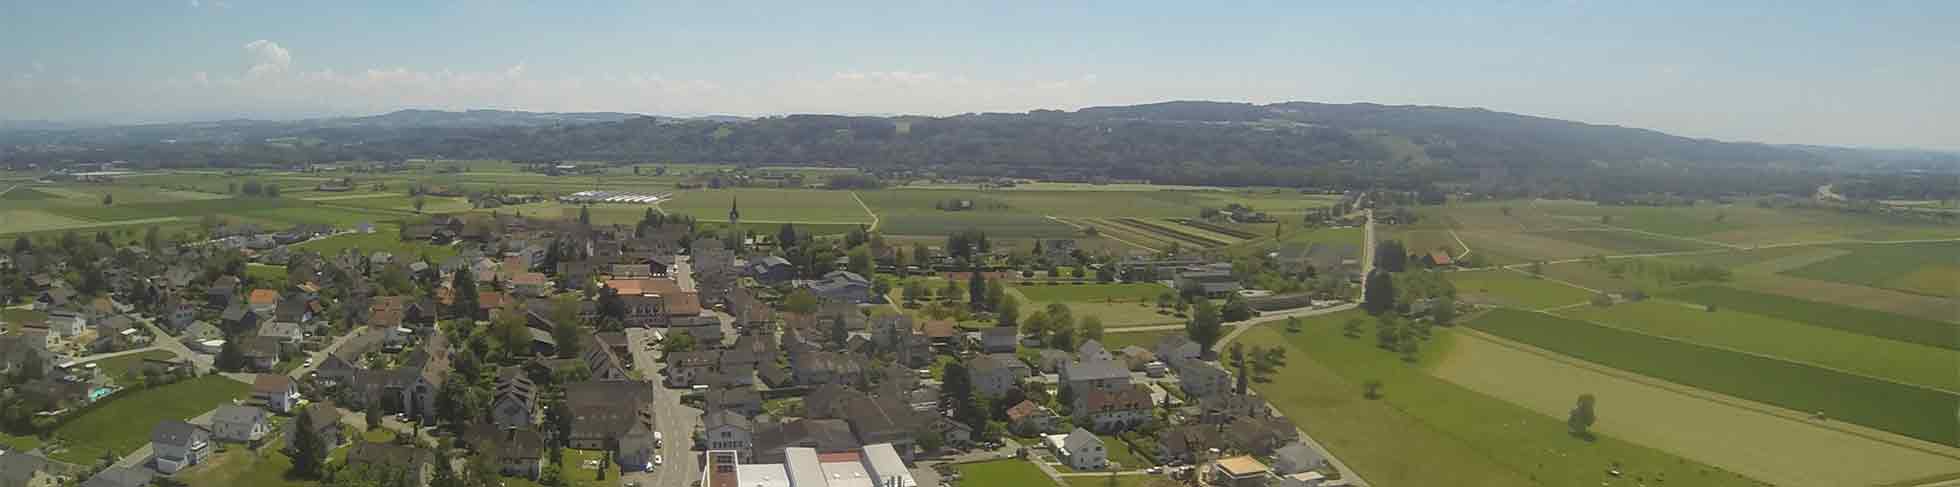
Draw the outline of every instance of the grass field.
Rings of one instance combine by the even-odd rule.
[[[67,448],[51,458],[72,463],[89,464],[100,458],[105,450],[121,457],[147,442],[151,429],[159,422],[168,419],[190,419],[234,399],[244,399],[251,386],[219,375],[207,375],[175,384],[117,395],[108,402],[73,419],[55,430],[54,435],[66,442]]]
[[[1687,240],[1656,236],[1626,231],[1610,230],[1564,230],[1558,231],[1535,232],[1536,235],[1562,240],[1594,248],[1605,250],[1613,254],[1636,254],[1685,251],[1711,249],[1716,246]]]
[[[1134,299],[1116,297],[1116,295],[1134,295],[1144,288],[1107,288],[1103,291],[1085,291],[1063,290],[1063,288],[1114,286],[1132,286],[1128,285],[1081,285],[1059,284],[1054,286],[1038,285],[1017,285],[1008,288],[1008,292],[1018,296],[1022,303],[1020,310],[1024,318],[1042,310],[1050,303],[1066,304],[1070,309],[1070,314],[1075,317],[1096,316],[1102,320],[1106,328],[1118,328],[1182,323],[1184,319],[1168,314],[1159,314],[1155,304],[1141,304]],[[1051,297],[1083,297],[1086,299],[1052,300],[1036,300],[1025,292],[1032,289],[1037,289]],[[1105,300],[1085,298],[1098,294],[1110,295]],[[1159,289],[1166,289],[1161,286],[1155,286]]]
[[[1951,322],[1956,319],[1955,309],[1960,309],[1960,299],[1938,297],[1856,285],[1802,278],[1781,274],[1738,274],[1735,280],[1727,285],[1739,289],[1892,314],[1924,320]]]
[[[348,233],[310,241],[295,245],[295,250],[311,250],[326,256],[338,255],[342,250],[352,248],[369,255],[377,251],[387,251],[401,258],[414,258],[425,255],[439,263],[457,254],[456,248],[449,246],[439,246],[421,242],[407,242],[400,240],[398,226],[385,225],[377,225],[374,233]]]
[[[1514,271],[1501,269],[1451,272],[1445,274],[1446,279],[1455,286],[1460,300],[1476,303],[1528,309],[1540,309],[1586,302],[1591,298],[1591,294],[1579,289]]]
[[[153,350],[140,353],[130,354],[94,361],[103,375],[110,378],[120,379],[138,368],[147,359],[169,360],[176,357],[175,353],[163,350]]]
[[[1154,464],[1134,452],[1130,446],[1114,435],[1098,435],[1105,445],[1108,455],[1107,460],[1118,466],[1111,469],[1131,470],[1144,469]]]
[[[91,221],[64,216],[43,210],[22,210],[0,210],[0,232],[13,233],[47,231],[81,227],[88,225]]]
[[[1293,350],[1272,381],[1253,385],[1268,400],[1372,484],[1387,486],[1539,486],[1626,485],[1604,473],[1616,461],[1628,477],[1667,478],[1670,484],[1706,486],[1757,485],[1753,481],[1685,459],[1606,436],[1592,443],[1569,436],[1562,417],[1552,417],[1433,377],[1422,367],[1403,363],[1398,355],[1375,349],[1373,341],[1342,337],[1339,324],[1350,318],[1366,316],[1356,311],[1308,318],[1302,332],[1290,334],[1275,326],[1259,326],[1239,338],[1245,343],[1283,344]],[[1430,365],[1454,347],[1452,333],[1438,333],[1423,346],[1422,361]],[[1381,380],[1383,399],[1362,398],[1363,382]]]
[[[1544,314],[1498,309],[1467,323],[1470,327],[1527,344],[1607,366],[1707,390],[1795,410],[1823,412],[1833,419],[1847,421],[1932,442],[1950,445],[1960,444],[1960,426],[1953,414],[1955,404],[1960,404],[1960,396],[1787,361],[1721,350]]]
[[[1873,337],[1825,327],[1720,308],[1715,313],[1673,302],[1650,300],[1645,302],[1625,303],[1603,308],[1588,306],[1561,311],[1557,314],[1701,344],[1760,354],[1902,382],[1960,392],[1960,352],[1939,348]]]
[[[1165,337],[1174,335],[1182,336],[1186,333],[1182,330],[1161,330],[1159,331],[1147,331],[1116,333],[1106,333],[1100,341],[1107,349],[1116,350],[1129,346],[1138,346],[1148,349],[1154,348],[1157,343]]]
[[[1555,420],[1563,420],[1579,394],[1592,394],[1598,399],[1595,432],[1696,460],[1775,485],[1794,486],[1836,486],[1867,485],[1960,471],[1960,462],[1949,456],[1883,442],[1841,431],[1834,426],[1769,413],[1705,397],[1705,393],[1676,386],[1659,386],[1656,381],[1495,339],[1473,331],[1458,329],[1447,332],[1457,338],[1434,369],[1436,377],[1523,406]],[[1703,473],[1704,468],[1676,468],[1663,473],[1645,472],[1647,485],[1714,485],[1730,478],[1721,472]],[[1651,461],[1639,461],[1637,466],[1652,467]],[[1575,482],[1565,485],[1592,485]]]
[[[318,485],[318,481],[290,478],[286,475],[292,469],[292,460],[278,448],[270,447],[258,452],[234,446],[224,453],[214,455],[204,463],[197,466],[177,478],[185,484],[192,486],[250,486],[295,487]]]
[[[1535,261],[1571,259],[1613,253],[1570,241],[1543,236],[1543,233],[1528,233],[1515,231],[1459,229],[1458,234],[1472,250],[1486,262],[1496,265],[1505,265]]]
[[[1101,302],[1107,300],[1113,300],[1133,302],[1140,300],[1155,300],[1161,293],[1173,291],[1169,288],[1155,283],[1116,283],[1114,284],[1096,284],[1074,285],[1070,284],[1052,285],[1018,285],[1013,287],[1029,299],[1038,302]]]
[[[1883,288],[1933,296],[1960,297],[1960,242],[1943,242],[1939,243],[1882,245],[1841,247],[1850,253],[1788,271],[1792,276]]]
[[[891,235],[942,236],[969,229],[978,229],[984,232],[991,238],[1071,238],[1080,232],[1072,227],[1039,215],[1008,213],[941,212],[937,214],[881,214],[880,230]]]
[[[1679,289],[1665,294],[1667,298],[1745,312],[1840,330],[1863,335],[1960,351],[1960,325],[1944,322],[1914,318],[1865,309],[1743,290],[1725,286],[1705,286]]]
[[[731,204],[737,204],[743,220],[830,223],[871,223],[871,217],[847,191],[784,189],[726,189],[716,190],[681,191],[674,194],[672,199],[661,203],[660,207],[666,212],[690,215],[705,221],[726,221]]]
[[[1152,479],[1160,479],[1172,485],[1183,485],[1167,478],[1145,474],[1121,474],[1115,475],[1113,484],[1110,476],[1105,474],[1082,475],[1063,477],[1063,479],[1069,487],[1142,487],[1150,484]]]
[[[1053,481],[1043,473],[1039,467],[1027,461],[1015,459],[1004,459],[983,462],[959,464],[955,467],[962,476],[954,487],[1028,486],[1033,487],[1054,485]]]
[[[1592,222],[1601,222],[1600,217],[1611,217],[1602,224],[1656,233],[1681,236],[1699,236],[1741,228],[1739,224],[1728,221],[1727,212],[1711,207],[1655,207],[1633,206],[1607,206],[1570,203],[1566,204],[1545,204],[1537,206],[1554,215],[1584,218]]]

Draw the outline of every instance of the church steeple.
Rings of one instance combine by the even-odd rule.
[[[738,224],[740,216],[738,208],[738,198],[731,197],[731,207],[729,213],[729,224],[733,226]]]

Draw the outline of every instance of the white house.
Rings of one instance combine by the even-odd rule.
[[[262,409],[256,407],[233,405],[223,405],[216,410],[212,418],[212,428],[214,436],[222,441],[245,443],[255,442],[264,438],[269,432],[270,428],[266,412]]]
[[[83,314],[70,310],[57,310],[48,312],[46,321],[50,330],[64,337],[73,337],[80,334],[86,327],[87,319]]]
[[[253,398],[261,403],[268,410],[281,413],[291,413],[300,397],[296,387],[290,377],[279,374],[259,374],[254,381]]]
[[[1062,439],[1059,453],[1070,467],[1077,470],[1091,470],[1100,469],[1108,466],[1108,455],[1103,441],[1095,435],[1082,428],[1077,428]]]
[[[204,462],[209,457],[211,450],[210,445],[211,431],[207,428],[180,420],[165,420],[152,429],[151,441],[155,465],[158,471],[167,474]]]
[[[731,450],[748,452],[753,444],[753,427],[751,421],[739,414],[730,410],[724,409],[703,414],[703,437],[707,448],[713,450]]]

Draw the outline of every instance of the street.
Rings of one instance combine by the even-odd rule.
[[[652,386],[656,426],[664,436],[664,443],[658,450],[665,463],[649,472],[632,472],[623,474],[620,478],[622,482],[636,482],[643,487],[688,487],[699,478],[701,466],[692,449],[692,432],[699,426],[701,410],[681,405],[680,397],[686,390],[668,389],[660,384],[658,351],[647,349],[645,345],[652,335],[651,329],[627,328],[626,332],[636,371],[641,371]]]

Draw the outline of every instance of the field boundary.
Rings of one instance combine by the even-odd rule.
[[[851,191],[850,194],[854,200],[872,219],[872,221],[867,231],[876,231],[880,225],[881,219],[879,215],[875,212],[862,200],[857,191]]]
[[[1099,230],[1098,236],[1109,239],[1154,252],[1161,252],[1161,250],[1153,247],[1141,244],[1125,239],[1108,234]],[[1045,218],[1077,229],[1094,228],[1094,225],[1079,224],[1060,218],[1048,215],[1041,215]]]
[[[26,231],[24,232],[0,231],[0,234],[56,232],[63,231],[122,226],[173,222],[180,221],[181,217],[169,216],[125,220],[105,221],[96,221],[83,218],[66,217],[89,222],[84,224],[63,226],[59,228]]]
[[[1810,427],[1824,428],[1895,446],[1960,461],[1960,449],[1844,421],[1818,422],[1810,419],[1808,414],[1773,405],[1669,381],[1588,361],[1506,338],[1465,326],[1458,326],[1451,329],[1467,336],[1560,362],[1701,400],[1769,415],[1794,423]],[[1572,319],[1559,315],[1551,315],[1564,319]]]

